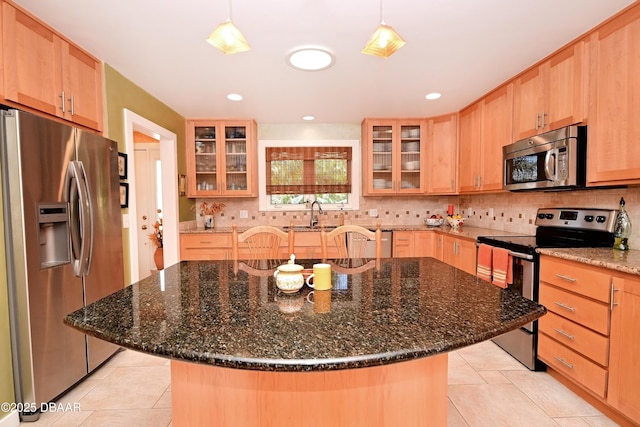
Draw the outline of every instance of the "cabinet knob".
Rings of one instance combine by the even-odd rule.
[[[147,230],[147,228],[148,228],[146,224],[144,225],[142,225],[141,228],[143,230]]]

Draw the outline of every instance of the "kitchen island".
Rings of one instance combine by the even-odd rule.
[[[447,395],[447,352],[498,336],[544,315],[544,307],[431,258],[396,258],[374,261],[353,270],[333,266],[333,290],[312,292],[307,286],[294,295],[283,295],[276,287],[270,270],[258,271],[232,261],[181,262],[67,316],[64,322],[86,333],[121,346],[171,359],[173,425],[273,425],[446,425]],[[313,260],[297,260],[301,264],[311,268]]]

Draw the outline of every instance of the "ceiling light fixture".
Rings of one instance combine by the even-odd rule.
[[[227,95],[227,99],[231,100],[232,101],[240,101],[243,99],[242,95],[234,93],[231,93]]]
[[[232,54],[251,50],[251,48],[248,43],[240,31],[232,22],[232,15],[231,0],[229,0],[229,16],[228,20],[220,24],[211,34],[207,40],[207,42],[223,52],[225,54]]]
[[[437,92],[433,92],[426,95],[425,98],[428,100],[432,100],[439,99],[441,96],[441,94]]]
[[[311,121],[315,119],[315,116],[311,115],[306,115],[301,118],[306,121]]]
[[[362,53],[382,57],[389,57],[399,49],[406,43],[402,37],[390,26],[386,24],[383,17],[382,4],[382,0],[380,0],[380,11],[381,23],[371,37],[362,51]]]
[[[320,48],[300,48],[290,53],[287,57],[287,62],[293,67],[305,71],[317,71],[324,70],[332,66],[335,62],[335,58],[333,54],[327,50]]]

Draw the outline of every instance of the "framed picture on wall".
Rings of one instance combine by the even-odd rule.
[[[120,183],[120,202],[121,208],[127,208],[128,206],[129,194],[129,184],[127,183]]]
[[[120,179],[127,179],[127,154],[118,152],[118,174]]]

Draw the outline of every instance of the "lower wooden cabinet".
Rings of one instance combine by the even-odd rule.
[[[414,231],[393,231],[393,257],[414,257]]]
[[[434,247],[435,238],[439,235],[433,231],[425,231],[415,230],[413,231],[394,231],[393,236],[393,257],[433,257],[435,252]]]
[[[610,405],[640,425],[640,279],[628,276],[613,276],[612,280],[613,292],[611,319],[609,374],[608,395],[607,400]]]
[[[540,265],[540,303],[550,311],[539,320],[539,341],[538,350],[539,358],[555,371],[565,377],[592,396],[626,418],[634,425],[640,424],[640,309],[640,278],[615,271],[568,260],[542,255]]]
[[[297,232],[295,235],[295,239],[294,252],[297,259],[319,259],[322,257],[321,242],[321,232],[317,231],[311,231],[309,232]]]
[[[223,260],[231,258],[231,251],[232,233],[216,233],[186,233],[180,235],[180,259],[184,261],[207,260]]]
[[[442,250],[443,248],[443,260],[444,262],[475,276],[476,273],[476,253],[477,249],[475,240],[469,240],[448,235],[444,235],[443,238]]]
[[[180,254],[181,260],[220,260],[231,259],[232,237],[232,233],[220,232],[209,232],[205,233],[183,233],[180,237]],[[295,240],[294,253],[298,259],[319,259],[322,257],[321,248],[321,232],[312,231],[310,232],[299,232],[295,234]],[[245,242],[239,245],[238,250],[240,259],[250,259],[250,252]],[[281,245],[280,257],[284,260],[290,257],[287,244]]]
[[[608,367],[610,309],[609,308],[610,282],[610,275],[604,270],[574,262],[541,255],[539,302],[549,310],[549,314],[540,319],[539,358],[551,367],[601,398],[606,398]]]

